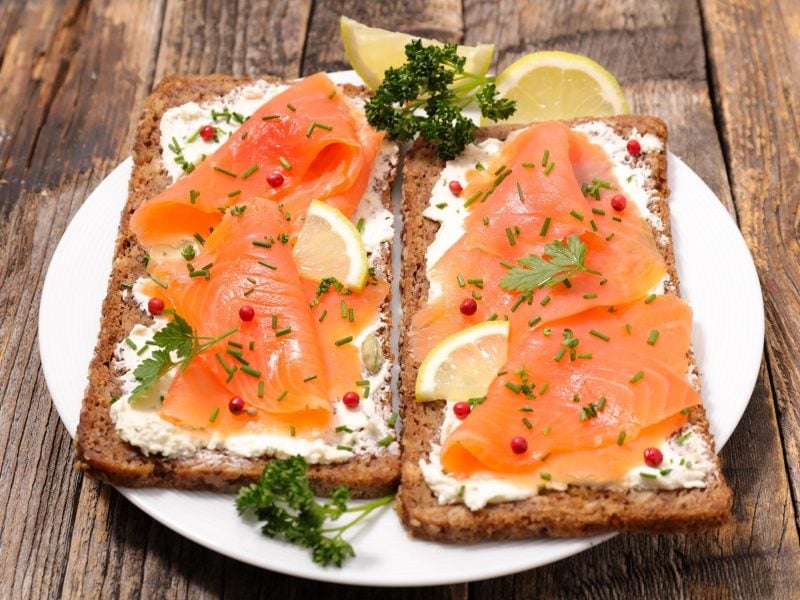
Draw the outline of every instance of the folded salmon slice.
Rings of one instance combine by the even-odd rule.
[[[145,201],[131,217],[130,228],[145,247],[157,244],[174,244],[181,240],[191,240],[195,232],[204,236],[221,221],[220,209],[249,200],[280,202],[292,219],[292,227],[298,228],[311,200],[315,199],[327,201],[347,215],[351,214],[363,195],[382,136],[368,125],[363,115],[353,109],[336,87],[325,74],[320,73],[301,80],[263,105],[213,154],[159,195]],[[283,184],[273,189],[265,180],[270,173],[281,173]]]
[[[512,339],[521,336],[531,322],[540,327],[551,321],[597,306],[612,306],[644,297],[665,276],[666,266],[653,240],[651,230],[632,201],[621,214],[611,208],[608,192],[618,193],[619,184],[614,177],[612,165],[602,148],[590,143],[584,134],[572,131],[563,123],[545,123],[527,129],[505,144],[484,171],[471,170],[467,176],[469,183],[462,196],[469,204],[470,213],[464,223],[465,233],[429,270],[430,289],[439,291],[413,316],[411,342],[413,359],[421,361],[435,344],[455,332],[495,315],[512,321]],[[586,266],[603,274],[579,273],[569,278],[571,288],[563,284],[538,289],[520,303],[521,292],[500,288],[500,281],[511,266],[531,254],[544,255],[547,244],[576,234],[588,247]],[[470,295],[478,300],[478,311],[467,318],[460,313],[459,304]],[[581,185],[595,180],[605,182],[598,200],[582,191]]]
[[[551,323],[549,331],[538,330],[529,334],[524,341],[510,347],[507,373],[493,381],[485,400],[443,443],[442,464],[448,471],[468,475],[480,470],[507,473],[531,472],[543,468],[543,462],[557,457],[567,481],[571,475],[566,465],[575,465],[598,450],[604,451],[572,476],[582,481],[591,473],[600,480],[616,480],[641,461],[641,453],[631,452],[630,445],[643,436],[649,445],[657,445],[687,420],[680,411],[701,403],[699,394],[686,378],[692,314],[685,302],[674,296],[660,296],[651,304],[640,301],[617,308],[614,313],[600,307]],[[510,438],[521,435],[528,443],[528,451],[522,455],[512,452]]]

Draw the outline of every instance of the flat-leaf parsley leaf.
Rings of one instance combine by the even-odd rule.
[[[597,275],[602,275],[599,271],[593,270],[585,266],[585,261],[587,253],[587,245],[576,235],[569,235],[566,244],[559,240],[546,244],[544,256],[533,254],[518,260],[520,267],[511,268],[500,280],[500,285],[504,290],[526,292],[547,286],[551,286],[566,280],[570,275],[581,272],[585,272]]]

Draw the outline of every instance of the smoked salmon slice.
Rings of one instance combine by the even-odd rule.
[[[327,201],[346,215],[350,215],[363,195],[382,136],[368,125],[362,114],[355,111],[325,74],[319,73],[299,81],[264,104],[213,154],[163,192],[143,203],[131,217],[130,226],[143,246],[174,243],[178,240],[191,240],[195,233],[204,236],[221,221],[221,209],[253,199],[282,204],[294,227],[298,228],[312,198]],[[284,183],[273,188],[265,180],[270,173],[280,173]]]
[[[651,230],[632,201],[622,214],[612,210],[607,192],[619,189],[611,164],[602,149],[562,123],[546,123],[525,129],[506,144],[483,171],[472,170],[466,175],[469,183],[462,195],[470,211],[464,223],[465,232],[429,271],[430,288],[438,292],[413,316],[411,342],[413,359],[421,362],[436,343],[457,331],[493,316],[512,321],[512,336],[516,336],[532,322],[542,327],[548,322],[598,306],[611,306],[644,297],[662,280],[667,268],[652,238]],[[566,283],[539,289],[520,302],[521,292],[500,287],[503,276],[521,259],[532,254],[543,255],[547,244],[576,234],[588,247],[586,266],[602,274],[578,273]],[[475,314],[464,318],[458,308],[464,297],[475,297],[479,308]],[[599,199],[581,190],[586,183],[597,188]]]

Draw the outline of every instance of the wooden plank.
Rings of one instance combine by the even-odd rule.
[[[201,2],[181,1],[167,3],[161,42],[158,53],[155,82],[168,75],[181,74],[200,75],[218,73],[240,76],[245,75],[255,76],[268,74],[289,78],[300,76],[300,63],[311,6],[311,0],[298,0],[290,2],[271,0],[256,2],[239,0],[235,2],[205,1]]]
[[[0,186],[0,236],[5,240],[0,268],[0,403],[11,418],[0,421],[0,504],[11,508],[0,515],[0,597],[55,597],[62,587],[81,479],[71,466],[73,459],[72,445],[53,408],[40,370],[36,331],[38,300],[50,256],[68,221],[90,191],[128,151],[130,135],[127,113],[138,108],[143,96],[140,76],[152,71],[154,46],[148,47],[147,40],[158,35],[159,5],[150,2],[94,3],[69,1],[4,4],[5,16],[17,20],[0,26],[2,53],[0,100],[4,107],[0,121],[0,181],[8,182]]]
[[[800,314],[797,291],[800,280],[800,243],[797,232],[800,197],[800,99],[796,86],[800,78],[800,4],[783,0],[773,2],[742,0],[727,2],[708,0],[701,2],[709,46],[709,62],[714,81],[729,174],[741,230],[754,256],[764,292],[766,319],[766,350],[794,497],[796,519],[800,505],[800,408],[796,400],[800,394],[800,364],[797,359],[797,341],[800,337]]]
[[[401,11],[393,2],[363,2],[359,0],[334,0],[314,3],[302,69],[304,75],[323,70],[329,72],[352,69],[345,56],[340,34],[339,16],[344,15],[367,25],[441,40],[457,42],[461,40],[463,28],[461,2],[457,0],[414,0],[404,3]]]
[[[693,536],[621,536],[581,555],[532,572],[470,585],[470,594],[476,597],[508,597],[530,593],[538,597],[616,597],[633,596],[792,597],[792,579],[800,560],[796,531],[786,528],[795,518],[789,495],[768,373],[764,368],[745,417],[722,455],[726,473],[735,493],[734,519],[719,531]],[[556,1],[551,3],[469,0],[464,3],[465,43],[495,42],[498,71],[528,52],[545,49],[559,49],[589,55],[617,75],[635,112],[654,114],[663,118],[670,127],[670,149],[683,158],[712,188],[729,211],[734,210],[706,81],[700,14],[695,4],[688,0],[664,3],[654,1],[609,3]],[[743,55],[738,60],[745,61],[746,43],[741,41]],[[770,573],[769,579],[756,575],[762,571]]]

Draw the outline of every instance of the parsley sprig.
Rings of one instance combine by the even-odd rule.
[[[500,285],[504,290],[526,292],[547,286],[551,286],[564,281],[572,274],[584,272],[599,276],[603,274],[584,265],[587,253],[587,245],[575,234],[568,236],[566,245],[560,239],[547,244],[543,256],[532,254],[518,261],[520,267],[511,268],[500,280]]]
[[[192,327],[178,313],[173,313],[173,319],[163,328],[154,334],[152,339],[145,344],[159,348],[152,352],[151,356],[140,363],[132,373],[138,382],[137,387],[132,391],[130,399],[132,401],[152,387],[158,380],[175,367],[180,366],[184,370],[195,356],[211,347],[220,341],[236,332],[238,328],[232,329],[214,338],[197,336]],[[177,355],[178,361],[172,359],[173,351]]]
[[[408,141],[419,133],[437,146],[438,156],[445,161],[455,158],[474,140],[477,125],[462,113],[462,109],[474,101],[484,117],[497,121],[506,119],[516,111],[515,101],[508,99],[499,99],[493,77],[464,71],[465,57],[458,57],[456,44],[423,47],[421,40],[416,39],[405,46],[406,62],[400,67],[387,69],[383,81],[364,108],[370,125],[387,133],[390,140]]]
[[[296,456],[283,460],[270,461],[265,467],[259,482],[241,488],[236,499],[236,506],[240,515],[254,513],[257,519],[263,522],[262,532],[269,537],[282,537],[288,541],[311,549],[313,561],[324,566],[332,564],[340,567],[344,560],[355,555],[352,545],[343,538],[343,533],[374,510],[391,502],[395,496],[389,495],[360,506],[348,507],[347,503],[351,496],[347,486],[339,486],[333,492],[328,502],[318,503],[307,477],[307,463],[303,457]],[[335,527],[325,527],[326,521],[334,521],[346,513],[360,513],[345,525]]]

